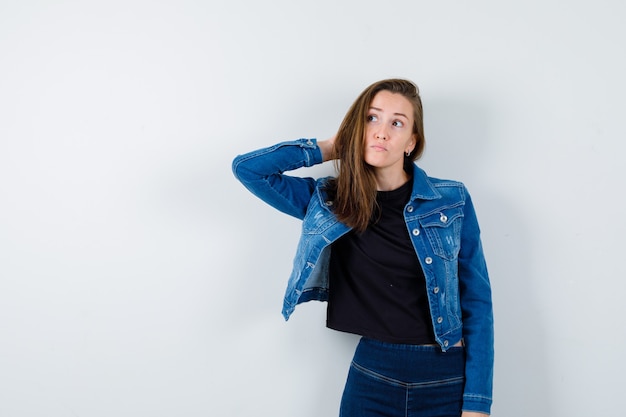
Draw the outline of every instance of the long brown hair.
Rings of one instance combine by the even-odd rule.
[[[338,173],[337,178],[329,183],[328,191],[334,200],[333,209],[335,214],[340,221],[360,232],[364,231],[370,223],[376,208],[376,197],[377,191],[373,168],[365,162],[364,157],[365,136],[366,120],[372,100],[378,92],[385,90],[394,93],[400,94],[409,100],[414,110],[413,116],[414,122],[413,129],[416,139],[416,145],[410,156],[405,156],[405,166],[418,159],[423,153],[425,142],[423,127],[423,110],[418,88],[412,81],[401,79],[387,79],[375,83],[366,88],[354,102],[345,116],[340,126],[334,143],[335,161]]]

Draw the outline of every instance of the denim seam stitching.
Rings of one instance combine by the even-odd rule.
[[[381,380],[390,384],[402,387],[411,388],[439,385],[444,385],[456,383],[464,380],[464,376],[445,379],[434,381],[414,383],[408,383],[391,378],[380,374],[370,370],[354,362],[351,363],[354,369],[364,374],[377,379]]]

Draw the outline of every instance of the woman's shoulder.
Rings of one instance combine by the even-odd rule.
[[[462,182],[458,180],[452,179],[447,179],[435,177],[428,176],[427,178],[433,186],[437,188],[448,187],[454,187],[465,188],[465,184]]]
[[[449,188],[456,188],[465,189],[465,186],[463,182],[453,179],[446,179],[432,176],[428,175],[425,171],[416,165],[413,173],[414,177],[417,182],[423,182],[436,189]]]

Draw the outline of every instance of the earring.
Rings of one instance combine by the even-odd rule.
[[[410,151],[406,151],[406,156],[409,157],[411,152]]]

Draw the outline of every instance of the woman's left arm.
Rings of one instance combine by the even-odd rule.
[[[477,218],[469,193],[464,189],[466,196],[463,223],[461,234],[461,245],[458,260],[458,268],[459,286],[463,325],[463,332],[466,354],[464,402],[463,409],[478,413],[489,414],[492,401],[494,346],[493,313],[492,309],[491,288],[486,263],[484,257]],[[473,416],[465,411],[463,417]]]

